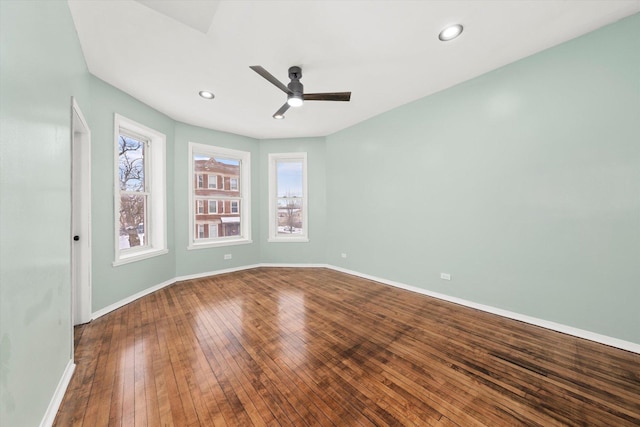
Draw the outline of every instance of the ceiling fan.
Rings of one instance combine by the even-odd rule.
[[[291,107],[298,107],[303,105],[304,101],[350,101],[351,92],[308,93],[303,93],[303,84],[299,81],[302,77],[302,71],[300,67],[296,66],[290,67],[288,71],[290,80],[289,84],[285,85],[278,80],[261,66],[250,66],[250,68],[287,94],[287,101],[272,117],[276,119],[283,119],[286,111]]]

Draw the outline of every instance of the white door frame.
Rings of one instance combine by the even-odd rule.
[[[72,325],[87,323],[91,320],[91,190],[91,133],[87,123],[75,99],[71,97],[71,224],[71,311]]]

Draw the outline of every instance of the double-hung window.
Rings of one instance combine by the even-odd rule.
[[[216,200],[209,200],[208,203],[208,213],[210,214],[214,214],[218,213],[217,204],[218,206],[218,201]]]
[[[268,155],[269,167],[269,242],[308,242],[308,217],[307,166],[307,154],[303,153],[273,153]]]
[[[210,174],[208,176],[208,188],[211,189],[217,189],[217,176],[218,175]]]
[[[116,114],[114,119],[115,153],[115,257],[114,266],[162,254],[167,252],[166,237],[165,164],[166,138],[163,134]]]
[[[248,152],[190,142],[189,147],[189,194],[190,198],[189,249],[195,249],[251,242],[250,217],[250,153]],[[200,186],[200,176],[206,177],[207,183]],[[203,209],[199,209],[202,203]]]

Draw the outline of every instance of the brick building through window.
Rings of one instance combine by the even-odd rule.
[[[195,228],[194,233],[196,239],[207,239],[230,236],[240,236],[240,191],[239,184],[240,166],[238,162],[226,162],[213,157],[206,159],[194,159],[194,207],[195,219],[194,224]]]

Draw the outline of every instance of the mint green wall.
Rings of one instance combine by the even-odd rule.
[[[326,262],[326,209],[325,138],[295,138],[297,139],[265,140],[260,140],[260,184],[259,188],[260,196],[260,203],[259,216],[261,229],[260,240],[261,263],[305,264]],[[268,154],[273,153],[289,153],[292,152],[307,152],[307,176],[309,196],[308,204],[309,214],[309,242],[296,243],[268,242],[269,225],[268,220],[269,199],[268,188]]]
[[[0,2],[0,318],[0,426],[18,427],[39,425],[67,365],[71,359],[72,338],[70,312],[70,140],[71,95],[75,96],[84,113],[90,108],[88,93],[88,74],[66,2],[36,1],[4,1]]]
[[[634,342],[640,343],[640,68],[640,14],[374,118],[327,138],[328,263],[460,298]],[[453,275],[450,283],[439,278],[441,271]]]
[[[176,277],[203,273],[255,264],[260,262],[260,257],[258,239],[260,235],[259,210],[259,185],[261,178],[259,171],[259,145],[257,140],[251,138],[183,124],[178,122],[175,126],[175,149],[173,159],[175,163],[174,183],[175,187],[175,238]],[[251,152],[251,181],[252,243],[238,245],[204,249],[188,250],[189,214],[189,205],[188,198],[189,184],[188,167],[189,163],[188,154],[188,148],[189,142],[215,146]],[[224,254],[232,254],[232,260],[224,260]]]
[[[174,132],[175,122],[171,119],[101,80],[91,76],[91,96],[94,101],[88,120],[92,133],[92,305],[94,312],[153,286],[160,284],[175,277],[174,233],[174,223],[173,208],[174,203],[173,170]],[[144,260],[113,267],[115,246],[114,237],[115,216],[114,211],[114,112],[166,135],[167,211],[167,240],[169,253]]]

